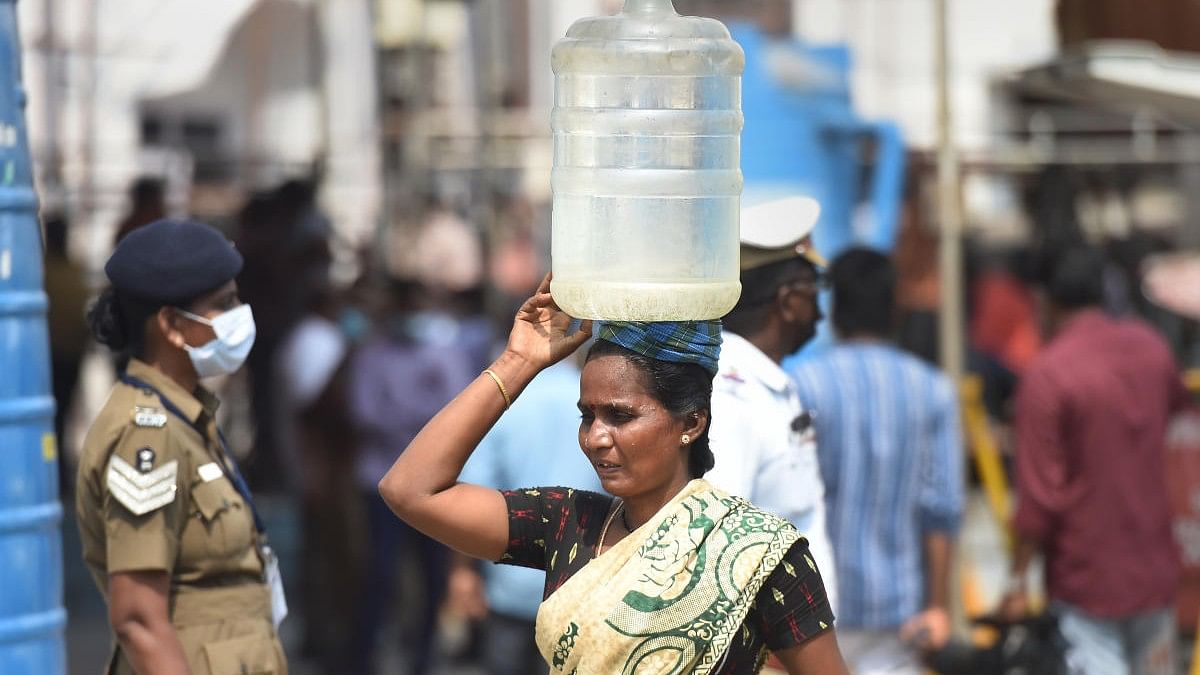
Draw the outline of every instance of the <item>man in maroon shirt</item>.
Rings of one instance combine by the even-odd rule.
[[[1102,311],[1104,259],[1095,250],[1079,249],[1061,256],[1046,283],[1053,337],[1024,374],[1016,398],[1016,485],[1019,501],[1014,521],[1018,544],[1002,614],[1015,619],[1027,611],[1025,577],[1029,561],[1039,551],[1045,558],[1046,591],[1068,644],[1072,671],[1089,675],[1174,674],[1173,647],[1175,636],[1172,607],[1180,571],[1165,483],[1164,452],[1166,427],[1171,414],[1186,404],[1187,397],[1168,346],[1150,327],[1138,320],[1113,318]]]

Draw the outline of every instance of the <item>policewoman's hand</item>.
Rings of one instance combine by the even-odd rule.
[[[592,329],[591,320],[583,321],[577,330],[568,334],[573,319],[554,304],[550,291],[551,275],[548,274],[542,281],[534,295],[526,301],[518,311],[508,341],[508,351],[539,370],[554,364],[571,354],[589,339]]]

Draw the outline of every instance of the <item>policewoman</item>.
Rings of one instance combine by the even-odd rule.
[[[129,357],[128,364],[86,437],[77,480],[77,512],[85,561],[106,599],[117,643],[106,673],[124,675],[276,675],[288,672],[276,629],[286,611],[278,570],[248,490],[216,424],[217,399],[199,383],[205,378],[233,373],[244,363],[256,336],[251,307],[240,302],[235,281],[243,259],[226,238],[210,226],[191,221],[161,220],[128,234],[119,244],[104,268],[111,285],[100,297],[88,316],[96,340]]]

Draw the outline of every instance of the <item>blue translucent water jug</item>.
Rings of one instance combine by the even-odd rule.
[[[713,19],[678,16],[670,0],[628,0],[618,16],[588,18],[576,22],[552,52],[555,77],[552,261],[554,276],[551,290],[559,306],[573,316],[594,319],[648,321],[712,319],[726,315],[739,298],[739,219],[742,178],[740,170],[741,88],[744,54],[724,25]]]

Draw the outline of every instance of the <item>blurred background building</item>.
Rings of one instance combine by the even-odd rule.
[[[28,120],[43,206],[75,213],[73,252],[94,265],[106,257],[115,225],[126,207],[126,188],[139,176],[155,176],[166,182],[169,210],[214,219],[226,219],[252,191],[292,178],[319,178],[323,202],[336,217],[340,234],[354,244],[372,235],[379,217],[380,190],[377,112],[371,6],[364,2],[311,2],[303,0],[234,0],[218,3],[178,1],[93,2],[89,0],[38,0],[18,3],[25,54],[25,81],[29,95]]]
[[[43,213],[58,213],[66,255],[96,290],[119,227],[140,219],[129,194],[149,195],[149,214],[187,214],[212,222],[237,238],[248,258],[243,288],[262,316],[251,382],[230,382],[234,445],[265,455],[249,465],[255,488],[279,495],[266,509],[301,531],[294,500],[305,478],[290,466],[288,419],[266,419],[292,403],[271,400],[275,352],[305,354],[300,326],[329,328],[346,354],[372,330],[451,347],[474,367],[487,358],[517,302],[529,293],[549,265],[552,76],[550,50],[577,18],[619,11],[617,0],[19,0],[29,133]],[[964,338],[1014,372],[1038,349],[1036,321],[1025,280],[1038,250],[1086,241],[1106,247],[1113,265],[1113,303],[1150,319],[1167,335],[1184,365],[1200,365],[1196,322],[1152,304],[1141,290],[1145,264],[1157,254],[1200,249],[1200,32],[1200,8],[1192,0],[952,0],[948,5],[950,137],[961,164],[961,203],[967,245]],[[824,203],[817,243],[828,256],[858,240],[893,252],[900,272],[901,344],[931,359],[938,353],[936,315],[948,305],[939,269],[938,138],[937,0],[674,0],[678,12],[721,18],[748,50],[743,161],[749,199],[781,190],[808,191]],[[103,653],[106,636],[88,580],[67,576],[74,635],[92,635],[70,647],[79,660]],[[78,437],[112,381],[108,359],[89,350],[64,437]],[[997,393],[989,409],[1004,451],[1004,396]],[[1200,532],[1199,512],[1181,515],[1181,533]],[[1193,534],[1188,561],[1200,569],[1200,538]],[[426,306],[413,303],[411,279],[422,282]],[[293,627],[288,648],[311,639]],[[94,664],[76,660],[71,672],[94,672]],[[1016,323],[1028,329],[1018,335],[995,329]],[[341,366],[331,361],[325,374],[336,382]],[[67,545],[67,565],[78,565],[78,553]]]
[[[219,220],[228,217],[249,193],[291,177],[318,178],[321,202],[339,236],[342,263],[353,259],[343,251],[378,241],[389,267],[405,266],[404,244],[433,202],[459,211],[491,242],[511,239],[509,230],[546,222],[551,156],[547,114],[552,104],[551,47],[576,18],[618,10],[618,0],[363,0],[231,0],[213,5],[179,0],[148,1],[26,0],[20,3],[31,135],[43,202],[75,212],[72,252],[94,266],[105,256],[130,183],[142,174],[165,178],[170,209]],[[1046,169],[1076,174],[1080,225],[1090,231],[1125,227],[1134,220],[1162,230],[1197,212],[1195,182],[1195,39],[1180,28],[1197,9],[1182,0],[1163,0],[1146,6],[1117,0],[1088,4],[1034,0],[997,4],[968,0],[949,7],[955,138],[963,155],[968,226],[995,240],[1028,238],[1030,208],[1021,179]],[[677,0],[678,10],[751,25],[772,37],[791,36],[806,45],[844,45],[850,56],[846,71],[853,108],[863,119],[889,119],[899,127],[917,171],[928,170],[937,138],[934,52],[934,3],[924,0]],[[822,77],[819,65],[794,64],[788,86],[801,90]]]

